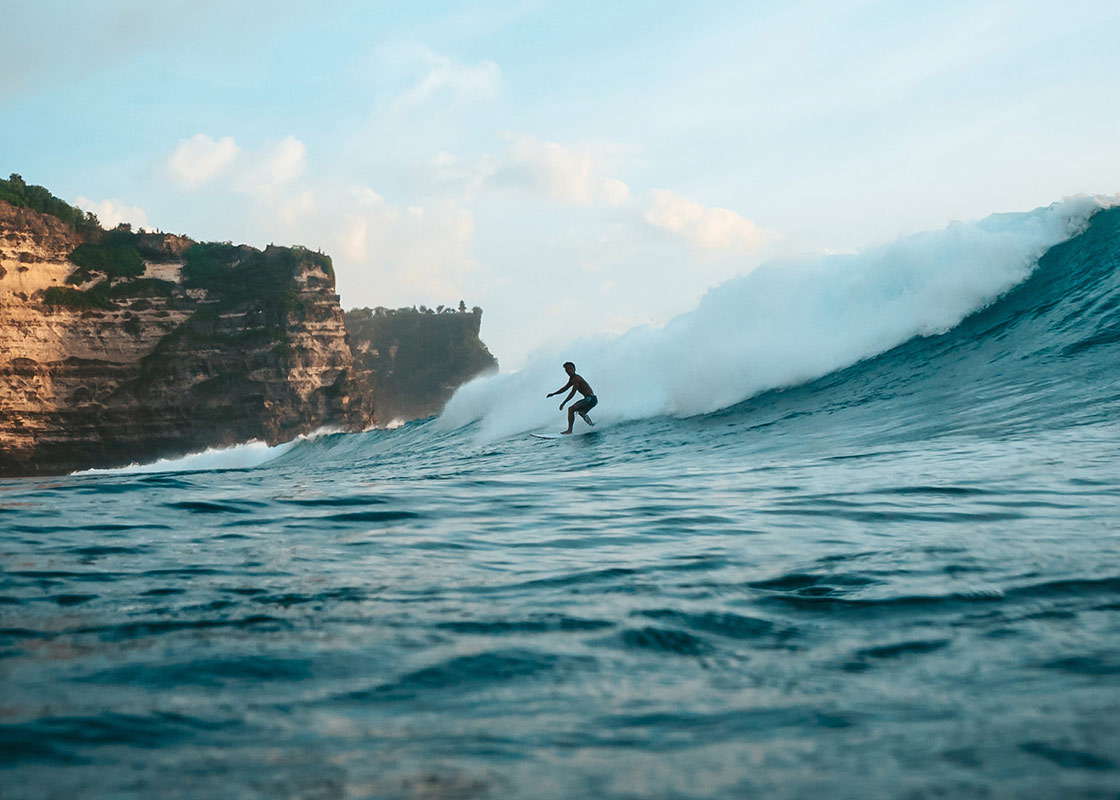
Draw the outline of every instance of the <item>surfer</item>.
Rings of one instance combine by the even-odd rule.
[[[576,373],[574,362],[564,362],[563,367],[570,380],[561,388],[546,395],[550,397],[560,394],[569,389],[571,390],[559,407],[561,411],[578,390],[584,397],[572,405],[568,410],[568,428],[560,433],[565,434],[571,434],[574,422],[574,416],[577,412],[589,426],[595,424],[586,413],[598,403],[597,399],[592,389],[586,380]]]

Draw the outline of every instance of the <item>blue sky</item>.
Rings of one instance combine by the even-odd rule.
[[[334,257],[344,307],[455,304],[461,299],[485,309],[483,336],[506,367],[517,367],[536,346],[667,319],[692,307],[707,288],[769,260],[802,252],[845,251],[998,211],[1026,210],[1072,194],[1120,192],[1120,6],[1113,2],[899,2],[499,3],[239,2],[83,2],[0,0],[0,173],[17,172],[111,221],[121,219],[202,239],[320,247]]]

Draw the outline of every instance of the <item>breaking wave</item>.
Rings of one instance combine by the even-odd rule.
[[[478,422],[481,438],[493,439],[558,423],[556,406],[542,396],[565,380],[559,364],[573,359],[601,398],[596,417],[607,424],[659,416],[685,417],[717,411],[771,389],[798,385],[877,355],[911,339],[945,333],[973,313],[988,306],[1031,275],[1045,251],[1083,231],[1093,214],[1116,203],[1116,198],[1079,196],[1025,213],[996,214],[975,222],[954,222],[943,230],[921,233],[856,254],[807,257],[787,262],[772,262],[711,289],[694,310],[678,316],[662,327],[639,327],[620,336],[584,338],[564,348],[541,352],[521,371],[479,379],[459,389],[442,414],[439,425],[446,430]]]

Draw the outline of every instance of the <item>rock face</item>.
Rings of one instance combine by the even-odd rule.
[[[498,370],[497,362],[479,338],[482,310],[476,307],[469,312],[461,302],[460,310],[394,309],[356,309],[346,312],[345,319],[356,366],[371,385],[375,386],[379,418],[385,423],[427,417],[439,413],[458,386],[478,375]]]
[[[297,248],[198,245],[185,237],[118,230],[105,232],[95,225],[75,227],[59,218],[0,200],[0,476],[47,474],[140,462],[256,439],[276,443],[325,426],[357,431],[375,423],[371,388],[356,375],[329,257]]]

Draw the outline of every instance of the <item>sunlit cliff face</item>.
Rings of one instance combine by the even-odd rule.
[[[276,442],[328,425],[364,428],[373,418],[368,386],[351,399],[350,372],[353,363],[332,278],[316,263],[302,263],[298,250],[282,304],[253,301],[251,285],[246,301],[230,305],[214,290],[185,285],[183,253],[191,242],[183,237],[160,236],[158,260],[145,260],[142,274],[121,279],[96,271],[81,273],[68,258],[79,244],[99,234],[78,234],[58,218],[0,202],[0,411],[0,441],[8,452],[0,463],[0,473],[62,472],[77,467],[116,463],[256,439]],[[277,248],[258,256],[263,259],[287,257],[288,251]]]

